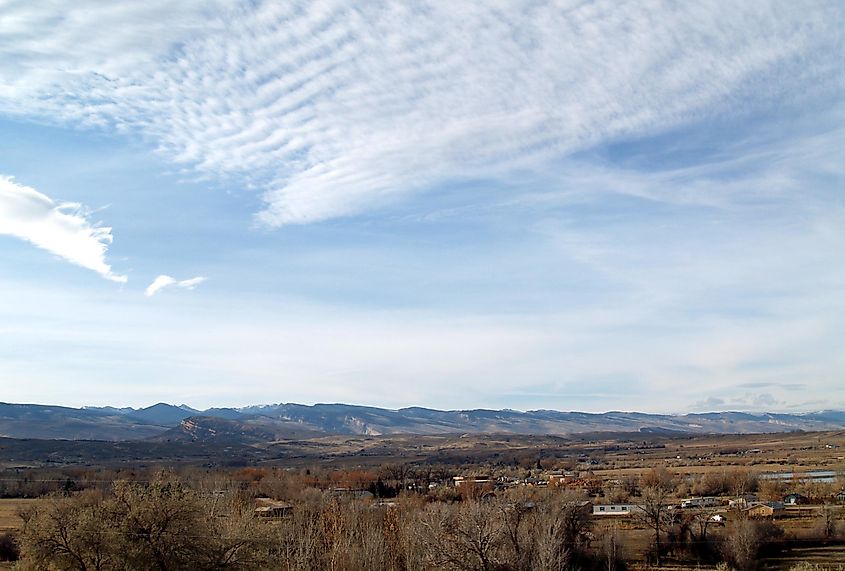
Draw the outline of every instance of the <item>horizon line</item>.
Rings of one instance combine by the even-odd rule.
[[[0,401],[0,405],[53,407],[77,410],[107,409],[140,411],[161,405],[204,413],[210,410],[230,409],[240,412],[246,409],[264,407],[275,407],[289,405],[309,407],[324,406],[340,406],[376,409],[393,412],[411,409],[421,409],[438,412],[470,412],[479,411],[502,412],[513,412],[521,414],[527,414],[539,412],[551,412],[575,414],[603,415],[616,413],[623,414],[640,414],[652,416],[665,416],[676,417],[694,415],[737,413],[759,416],[770,415],[785,415],[796,416],[827,412],[845,412],[835,408],[825,409],[799,410],[788,412],[779,412],[767,410],[747,410],[735,409],[677,412],[664,413],[614,409],[597,412],[578,410],[566,410],[550,408],[527,409],[523,410],[508,407],[502,408],[479,407],[475,408],[437,408],[426,406],[412,405],[395,408],[374,405],[337,402],[316,402],[309,404],[294,402],[259,403],[241,406],[213,406],[202,409],[184,403],[176,404],[161,401],[145,406],[85,405],[79,406],[32,402],[16,402]]]

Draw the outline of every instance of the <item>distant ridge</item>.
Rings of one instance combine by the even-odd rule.
[[[562,435],[597,432],[688,433],[698,434],[763,433],[833,430],[845,429],[845,411],[823,411],[791,414],[781,413],[750,413],[733,411],[668,415],[614,411],[602,413],[566,412],[551,410],[528,411],[475,409],[446,411],[419,407],[409,407],[396,410],[347,404],[323,404],[307,405],[284,403],[233,408],[213,408],[202,411],[183,405],[160,403],[144,408],[89,407],[77,408],[45,405],[0,403],[0,437],[23,438],[124,441],[153,438],[196,441],[221,440],[252,442],[319,435],[345,434],[352,435],[491,433],[507,434]]]

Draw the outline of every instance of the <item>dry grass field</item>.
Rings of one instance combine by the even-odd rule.
[[[795,564],[805,562],[826,565],[840,564],[845,566],[845,546],[841,545],[806,548],[797,548],[793,549],[781,556],[766,562],[767,567],[785,571]]]
[[[618,477],[628,475],[637,475],[656,466],[663,466],[678,475],[702,474],[739,468],[755,473],[792,472],[798,474],[815,470],[828,470],[836,472],[845,472],[845,433],[840,432],[749,435],[722,435],[668,438],[658,441],[661,447],[655,448],[613,450],[612,441],[591,443],[602,450],[591,453],[600,461],[592,471],[597,477]]]
[[[769,472],[818,469],[845,470],[845,431],[830,432],[729,435],[698,435],[639,433],[599,433],[564,436],[533,435],[471,434],[364,436],[327,436],[252,444],[230,444],[167,442],[26,441],[7,439],[0,446],[0,467],[115,466],[168,466],[192,465],[312,467],[316,465],[331,468],[355,467],[376,468],[384,464],[403,463],[458,466],[471,464],[512,465],[519,461],[529,467],[541,459],[547,464],[562,463],[579,470],[589,470],[599,477],[637,474],[656,466],[663,466],[678,474],[697,474],[739,467],[756,472]]]
[[[18,516],[19,512],[42,500],[36,499],[0,499],[0,533],[13,530],[19,529],[21,524],[21,520]]]

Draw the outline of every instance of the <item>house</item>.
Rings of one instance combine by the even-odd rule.
[[[809,498],[801,494],[797,493],[791,493],[784,496],[783,503],[788,506],[794,506],[809,503]]]
[[[845,490],[843,490],[839,492],[834,496],[834,500],[840,503],[845,503]]]
[[[635,513],[642,510],[641,506],[634,504],[599,504],[593,505],[592,512],[592,516],[630,516]]]
[[[697,497],[695,498],[686,499],[681,502],[681,508],[687,509],[688,508],[694,508],[715,507],[721,504],[718,499],[714,497]]]
[[[784,512],[784,504],[781,502],[758,502],[753,504],[752,504],[742,510],[745,515],[749,518],[758,519],[770,519],[782,515]]]
[[[275,501],[268,498],[258,498],[255,503],[260,504],[255,508],[254,513],[256,517],[267,518],[280,518],[285,517],[291,514],[293,510],[293,506],[287,503]]]
[[[464,486],[483,486],[487,484],[492,484],[492,481],[490,477],[486,475],[481,475],[477,476],[457,476],[453,477],[454,486],[457,488]]]
[[[742,509],[747,507],[754,503],[759,502],[759,497],[755,494],[745,494],[729,500],[729,507]]]
[[[577,473],[569,471],[553,471],[547,475],[549,484],[554,485],[563,485],[570,482],[574,481],[578,477]]]

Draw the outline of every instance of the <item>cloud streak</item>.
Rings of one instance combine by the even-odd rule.
[[[173,15],[171,3],[122,4],[107,8],[82,2],[52,9],[55,17],[45,18],[27,4],[14,5],[3,31],[12,39],[0,64],[0,74],[11,79],[0,93],[0,110],[70,122],[109,124],[151,140],[173,162],[212,178],[231,180],[258,189],[265,203],[258,219],[271,226],[317,221],[364,212],[447,180],[497,176],[525,167],[532,168],[595,145],[624,138],[646,137],[700,120],[740,116],[843,92],[838,54],[845,13],[836,3],[756,5],[707,2],[643,5],[605,0],[578,3],[472,2],[349,5],[345,2],[326,0],[321,2],[249,4],[223,8],[185,2]],[[162,10],[168,10],[166,33],[159,34]],[[79,50],[79,37],[97,37]]]
[[[99,226],[91,222],[84,207],[75,203],[59,203],[34,189],[17,183],[12,178],[0,176],[0,234],[14,236],[52,253],[71,263],[96,272],[108,280],[125,283],[128,277],[114,273],[106,258],[107,250],[112,241],[111,228]]]
[[[145,289],[145,295],[150,298],[166,288],[175,287],[185,289],[192,290],[198,285],[206,281],[206,277],[199,276],[184,280],[179,280],[167,275],[160,275]]]

